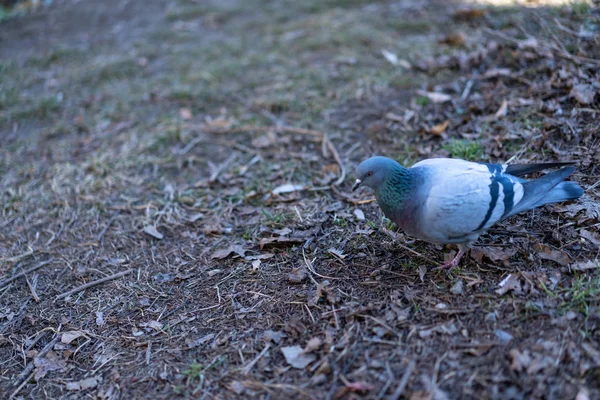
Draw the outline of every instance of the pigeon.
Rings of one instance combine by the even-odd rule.
[[[474,242],[493,225],[510,216],[547,204],[576,199],[583,195],[583,190],[577,183],[564,180],[576,171],[571,162],[508,165],[474,162],[458,159],[442,158],[426,159],[406,168],[390,158],[376,156],[363,161],[356,170],[357,179],[352,188],[353,192],[361,185],[373,188],[378,204],[386,216],[409,235],[425,241],[441,244],[457,244],[459,250],[453,260],[435,269],[451,269],[457,266],[461,258]],[[520,177],[535,172],[558,167],[562,168],[533,180],[527,180]]]

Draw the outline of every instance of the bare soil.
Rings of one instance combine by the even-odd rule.
[[[168,1],[164,0],[94,1],[54,0],[51,4],[0,18],[0,378],[1,398],[168,399],[172,398],[451,399],[600,399],[600,254],[600,134],[600,10],[589,2],[547,6],[540,1],[508,6],[437,1],[287,0]],[[430,271],[457,250],[409,239],[383,218],[368,189],[351,193],[354,166],[373,154],[387,155],[409,166],[420,159],[442,156],[501,162],[576,161],[578,171],[573,177],[587,192],[579,201],[546,207],[508,219],[483,236],[460,267],[448,273]]]

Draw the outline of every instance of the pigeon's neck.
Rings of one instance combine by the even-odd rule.
[[[402,215],[409,203],[410,195],[413,189],[413,185],[414,179],[409,169],[399,166],[391,171],[375,193],[379,205],[386,216],[395,222],[403,217]]]

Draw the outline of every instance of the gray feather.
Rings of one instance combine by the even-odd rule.
[[[569,166],[548,174],[535,180],[528,181],[522,180],[524,191],[523,198],[506,217],[547,204],[555,202],[564,201],[577,198],[583,196],[583,191],[575,182],[562,182],[575,172],[575,167]]]
[[[519,177],[521,176],[548,169],[562,167],[575,164],[574,162],[557,162],[555,163],[547,163],[525,164],[513,164],[507,165],[506,169],[504,173]]]

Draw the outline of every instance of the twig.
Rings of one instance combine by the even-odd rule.
[[[305,254],[303,248],[302,252],[305,263],[308,269],[315,275],[324,279],[329,279],[336,280],[343,279],[341,278],[331,277],[322,275],[316,272],[313,267],[312,264],[307,258]],[[315,284],[319,284],[318,283],[313,277],[309,275]]]
[[[39,269],[48,264],[52,263],[54,261],[52,260],[47,260],[49,261],[44,261],[39,263],[33,267],[30,268],[17,274],[12,277],[0,282],[0,288],[2,288],[7,285],[14,281],[23,276]]]
[[[33,298],[35,302],[40,302],[40,299],[36,291],[38,275],[34,274],[32,278],[32,282],[30,282],[26,275],[25,277],[26,281],[26,282],[29,288]]]
[[[202,126],[197,129],[209,133],[230,133],[254,131],[255,132],[281,132],[294,133],[311,136],[318,137],[332,154],[336,162],[340,168],[340,175],[334,185],[339,185],[344,181],[346,174],[346,169],[336,149],[330,140],[326,136],[326,135],[318,131],[308,129],[285,126],[269,126],[247,125],[243,125],[238,127],[225,129],[221,128],[216,128],[208,126]]]
[[[424,255],[400,243],[395,234],[386,228],[382,227],[383,232],[385,233],[393,239],[395,245],[399,246],[403,249],[408,251],[413,254],[418,256],[423,259],[435,265],[439,264]]]
[[[0,262],[15,262],[20,260],[24,258],[33,254],[34,252],[33,248],[29,247],[29,250],[22,254],[12,257],[4,259],[0,259]]]
[[[248,375],[254,366],[266,353],[270,348],[271,344],[269,342],[262,351],[252,360],[245,366],[240,368],[240,372],[241,371],[243,375]]]
[[[188,143],[183,149],[179,150],[175,150],[174,153],[178,155],[184,155],[188,152],[195,146],[201,142],[204,138],[200,136],[198,136]]]
[[[134,271],[130,268],[129,270],[118,273],[98,280],[87,283],[69,291],[61,294],[54,300],[56,301],[65,298],[71,295],[79,292],[94,286],[116,279],[120,278]]]
[[[409,364],[402,377],[398,386],[390,398],[390,400],[398,400],[404,391],[408,382],[409,379],[415,367],[416,363],[414,359],[412,359],[409,363]]]

